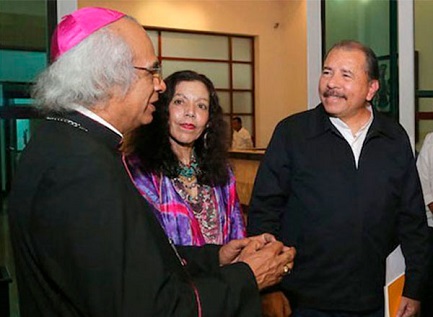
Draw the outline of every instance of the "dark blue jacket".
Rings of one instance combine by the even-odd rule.
[[[401,242],[407,265],[404,296],[419,299],[427,254],[427,228],[423,198],[414,158],[408,138],[403,128],[397,123],[374,111],[374,119],[364,142],[357,169],[350,145],[332,124],[323,107],[321,104],[314,109],[291,116],[278,123],[255,180],[248,221],[248,234],[267,232],[275,233],[286,245],[295,245],[298,251],[293,272],[283,280],[282,286],[301,307],[347,311],[361,311],[379,308],[383,303],[383,289],[385,278],[385,261],[388,254]]]

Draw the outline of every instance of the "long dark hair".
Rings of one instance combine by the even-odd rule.
[[[166,91],[160,95],[158,102],[155,104],[156,110],[153,115],[153,121],[149,125],[141,126],[133,132],[127,145],[131,152],[138,156],[141,159],[143,171],[147,172],[160,173],[171,178],[178,176],[179,160],[171,148],[168,123],[169,117],[169,105],[175,93],[177,84],[186,81],[198,81],[204,84],[209,92],[210,103],[209,112],[209,119],[207,127],[199,138],[194,142],[194,149],[197,162],[201,172],[197,177],[199,183],[213,186],[226,184],[229,180],[228,165],[229,131],[228,125],[223,118],[223,113],[214,85],[206,76],[193,71],[186,70],[173,73],[164,80],[167,87]]]

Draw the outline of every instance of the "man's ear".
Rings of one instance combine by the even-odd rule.
[[[367,101],[371,101],[380,87],[379,82],[378,80],[374,79],[375,80],[370,80],[369,85],[369,90],[367,95],[366,98]]]

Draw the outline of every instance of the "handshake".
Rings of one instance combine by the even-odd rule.
[[[273,235],[265,233],[261,235],[231,241],[220,248],[219,255],[220,265],[225,265],[237,262],[243,262],[249,265],[255,277],[260,290],[280,282],[284,275],[289,274],[293,268],[296,251],[294,247],[290,247],[284,246],[281,242],[277,241]]]

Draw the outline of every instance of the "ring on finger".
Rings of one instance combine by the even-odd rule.
[[[283,275],[287,275],[291,273],[291,270],[288,264],[285,264],[283,267]]]

